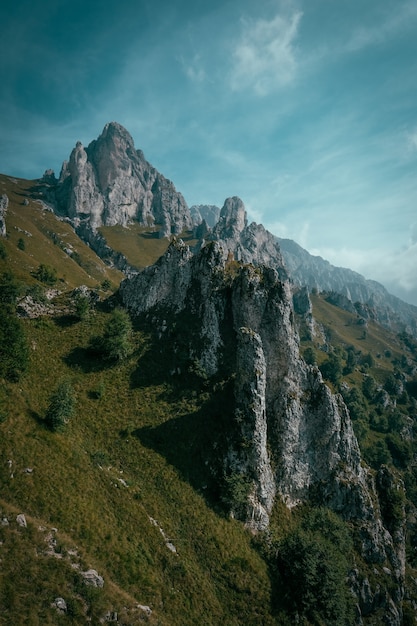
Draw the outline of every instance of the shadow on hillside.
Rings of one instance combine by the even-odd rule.
[[[207,504],[218,511],[223,511],[221,500],[221,486],[223,471],[222,464],[230,434],[231,423],[230,398],[230,389],[218,394],[214,394],[210,400],[197,411],[174,418],[154,427],[150,426],[134,429],[131,434],[139,439],[142,444],[165,458],[168,463],[177,469],[183,480],[189,483],[206,500]]]
[[[71,327],[76,324],[80,322],[80,319],[74,315],[63,315],[58,317],[54,317],[53,320],[56,326],[60,328],[66,328]]]
[[[87,348],[76,347],[63,357],[63,361],[72,369],[78,369],[85,373],[98,372],[108,368],[110,364],[94,354]]]

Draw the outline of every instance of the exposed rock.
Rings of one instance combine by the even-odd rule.
[[[190,207],[190,212],[193,224],[196,226],[200,225],[204,220],[209,228],[213,228],[218,221],[220,216],[220,208],[214,205],[194,205]]]
[[[56,176],[55,175],[54,170],[50,169],[47,169],[44,173],[41,180],[44,183],[51,185],[55,185],[57,182]]]
[[[19,514],[18,516],[17,514],[16,520],[17,524],[22,527],[27,527],[27,522],[24,514]]]
[[[220,214],[219,220],[208,239],[220,241],[225,248],[232,254],[234,259],[243,263],[251,263],[255,265],[264,265],[275,268],[281,279],[286,279],[287,275],[279,246],[275,237],[262,226],[254,223],[248,225],[246,211],[242,200],[236,197],[226,199]]]
[[[67,605],[65,601],[62,597],[57,597],[54,601],[51,606],[56,609],[58,613],[63,614],[67,613]]]
[[[56,309],[52,304],[43,302],[36,300],[31,296],[27,295],[22,298],[18,303],[17,308],[17,312],[19,316],[25,318],[34,319],[41,316],[48,315],[52,315],[56,313]]]
[[[81,142],[77,143],[70,156],[69,162],[64,162],[55,192],[56,207],[60,213],[70,217],[77,229],[83,222],[94,232],[99,226],[120,224],[125,226],[134,220],[146,225],[159,224],[164,237],[192,227],[192,222],[189,210],[182,195],[176,191],[175,186],[146,161],[141,151],[136,151],[132,137],[121,125],[113,122],[106,125],[100,137],[84,148]]]
[[[6,227],[6,222],[5,220],[8,207],[9,203],[9,199],[7,195],[8,194],[2,194],[0,197],[0,236],[5,237],[6,237],[7,232]]]
[[[104,585],[104,581],[103,577],[99,575],[97,571],[93,569],[88,570],[80,573],[83,578],[85,583],[86,584],[93,587],[102,588]]]
[[[99,297],[98,293],[94,290],[89,288],[85,285],[81,285],[75,288],[71,293],[71,297],[75,299],[81,297],[87,299],[92,306],[98,303]]]
[[[266,393],[266,364],[261,339],[258,334],[247,328],[242,327],[237,334],[237,373],[235,387],[236,407],[235,412],[236,420],[240,427],[239,440],[245,442],[246,446],[243,454],[241,448],[236,451],[231,451],[227,462],[231,471],[246,477],[250,480],[251,484],[248,495],[247,525],[257,530],[267,528],[269,523],[269,516],[274,502],[276,486],[274,480],[267,448]]]
[[[396,589],[396,604],[401,599],[403,573],[401,551],[404,545],[404,537],[395,538],[381,520],[377,494],[371,475],[362,465],[359,448],[347,409],[340,395],[333,395],[323,381],[319,369],[308,365],[300,358],[298,337],[294,322],[291,285],[274,268],[238,262],[232,258],[239,249],[241,237],[247,230],[241,203],[233,199],[226,207],[227,212],[219,222],[230,236],[225,243],[213,242],[205,245],[196,256],[180,241],[174,241],[156,264],[122,283],[120,293],[124,304],[135,314],[149,314],[155,327],[162,329],[161,336],[170,332],[182,315],[187,317],[187,337],[189,357],[196,360],[209,377],[217,374],[233,353],[237,360],[230,366],[235,377],[233,427],[234,436],[223,459],[225,474],[238,479],[247,487],[246,504],[230,502],[231,512],[241,518],[253,530],[266,529],[274,499],[278,496],[291,508],[308,501],[328,506],[356,525],[362,546],[362,555],[369,562],[393,571],[391,586]],[[254,258],[261,251],[256,240]],[[385,607],[392,602],[388,596]]]

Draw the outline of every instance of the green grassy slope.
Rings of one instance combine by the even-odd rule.
[[[97,590],[94,598],[85,598],[96,620],[103,608],[121,610],[126,602],[119,589],[141,604],[149,605],[160,624],[270,624],[270,584],[265,564],[251,545],[251,538],[240,524],[215,512],[206,502],[203,489],[195,490],[181,473],[159,450],[164,450],[162,428],[153,440],[141,435],[150,427],[160,427],[174,418],[178,421],[178,437],[182,437],[181,423],[199,412],[207,399],[207,393],[173,394],[169,383],[133,384],[147,351],[149,338],[138,331],[135,336],[136,352],[126,363],[105,369],[84,351],[91,336],[100,332],[108,314],[98,312],[88,321],[70,324],[44,320],[26,321],[26,331],[31,343],[30,370],[17,384],[4,382],[2,392],[1,454],[0,473],[2,501],[1,512],[13,521],[16,511],[34,519],[30,529],[12,529],[14,548],[10,547],[10,530],[4,529],[3,555],[24,554],[29,571],[43,572],[45,588],[31,599],[31,606],[26,606],[27,585],[16,585],[11,596],[7,582],[14,572],[14,562],[3,558],[1,576],[3,590],[0,624],[24,623],[30,613],[43,617],[37,623],[54,623],[56,611],[48,606],[58,594],[82,605],[78,598],[80,584],[71,582],[70,570],[53,573],[58,566],[52,557],[36,556],[27,549],[27,535],[38,535],[37,526],[57,527],[56,537],[64,552],[74,545],[82,556],[85,568],[94,567],[106,580],[104,590]],[[63,433],[52,433],[45,427],[43,419],[51,391],[62,378],[70,378],[77,394],[76,414]],[[178,551],[174,554],[166,545],[168,537]],[[156,519],[166,536],[151,521]],[[84,623],[81,618],[71,623]]]
[[[0,261],[0,272],[6,267],[12,271],[16,278],[30,285],[37,283],[31,274],[42,264],[55,268],[58,273],[58,281],[56,288],[63,290],[69,290],[79,285],[84,284],[91,288],[99,286],[106,279],[116,287],[124,277],[122,273],[106,266],[89,247],[82,242],[67,223],[58,219],[53,213],[43,208],[38,196],[36,181],[28,181],[0,175],[0,195],[6,193],[9,199],[9,205],[6,216],[7,237],[1,241],[7,251],[7,262]],[[65,250],[72,251],[69,255]]]
[[[69,316],[49,317],[22,321],[30,350],[29,368],[16,383],[0,379],[0,520],[7,519],[0,527],[0,625],[99,624],[108,611],[117,611],[120,624],[138,624],[227,626],[289,624],[281,605],[285,589],[265,551],[297,526],[304,512],[291,513],[278,503],[273,514],[271,536],[266,544],[249,534],[242,524],[224,515],[212,472],[217,444],[231,411],[228,380],[208,382],[189,372],[173,378],[170,346],[153,342],[150,328],[137,324],[134,333],[134,350],[129,358],[119,364],[107,364],[88,350],[91,338],[101,335],[111,314],[112,302],[106,301],[82,321]],[[42,208],[33,196],[33,183],[0,176],[0,193],[7,193],[10,201],[7,217],[6,259],[0,260],[0,274],[9,268],[23,285],[39,284],[31,273],[42,263],[57,269],[57,287],[66,293],[81,283],[97,289],[106,278],[116,287],[123,275],[106,267],[66,224]],[[357,357],[356,366],[336,383],[328,382],[337,391],[343,383],[361,389],[367,375],[383,384],[390,374],[397,374],[402,362],[415,360],[416,355],[403,339],[370,322],[365,336],[356,317],[326,302],[322,295],[312,296],[314,316],[325,329],[327,350],[337,350],[345,366],[347,347],[352,346]],[[369,452],[378,443],[388,460],[405,478],[409,507],[417,503],[417,475],[410,460],[415,458],[413,439],[406,450],[395,448],[396,439],[407,420],[417,419],[412,384],[408,395],[395,398],[400,415],[394,427],[372,399],[364,399],[365,417],[354,415],[354,425],[363,449],[375,469],[381,461]],[[140,268],[158,259],[167,243],[135,225],[127,229],[102,229],[107,241]],[[51,394],[62,380],[69,380],[76,394],[76,413],[62,432],[53,433],[46,427],[45,414]],[[321,338],[304,335],[301,349],[313,348],[320,366],[329,358]],[[103,589],[86,587],[80,572],[93,568],[105,579]],[[61,616],[51,604],[62,595],[69,609]],[[28,527],[18,526],[16,516],[24,513]],[[76,260],[64,251],[65,246],[77,251]],[[137,605],[151,607],[150,615]]]

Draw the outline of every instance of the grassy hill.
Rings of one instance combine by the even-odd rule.
[[[253,537],[241,523],[226,516],[213,476],[214,450],[230,408],[230,380],[205,381],[189,372],[174,378],[170,372],[170,346],[154,342],[151,326],[135,323],[131,342],[133,351],[123,362],[107,362],[89,348],[95,337],[103,335],[117,301],[107,288],[109,282],[116,289],[123,274],[106,266],[76,235],[69,225],[44,209],[37,199],[35,183],[0,176],[0,193],[7,193],[10,200],[6,221],[8,237],[1,240],[4,251],[0,264],[0,275],[11,269],[23,293],[50,289],[35,276],[40,264],[55,270],[60,313],[21,321],[29,349],[28,367],[18,380],[0,380],[0,624],[99,624],[116,613],[120,624],[201,625],[282,625],[294,623],[284,610],[285,583],[273,566],[277,542],[295,528],[309,511],[289,512],[277,502],[269,537]],[[409,508],[414,506],[417,491],[414,466],[415,374],[416,351],[409,338],[391,334],[370,321],[365,335],[357,317],[328,303],[322,293],[312,297],[314,315],[322,330],[314,337],[299,320],[303,352],[310,351],[322,368],[332,352],[338,356],[342,370],[339,377],[328,382],[336,390],[341,389],[353,408],[354,425],[366,458],[375,469],[381,461],[373,453],[376,443],[406,482]],[[167,242],[155,239],[151,231],[134,226],[128,229],[103,229],[107,241],[140,267],[154,261],[163,252]],[[69,381],[76,397],[75,414],[62,432],[52,432],[45,419],[51,395],[62,381]],[[380,387],[400,372],[407,376],[399,389],[389,395],[395,399],[397,423],[389,406],[382,409],[375,398],[363,391],[364,381],[372,377]],[[101,301],[82,319],[71,314],[71,290],[82,283],[97,291]],[[94,569],[104,580],[104,587],[88,587],[81,573]],[[363,411],[357,413],[349,392],[358,388]],[[61,596],[68,607],[63,613],[53,603]],[[352,369],[348,368],[349,350],[356,359]],[[399,448],[398,437],[407,439],[406,449]],[[21,513],[25,516],[26,527],[16,521]]]

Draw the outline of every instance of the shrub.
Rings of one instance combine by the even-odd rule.
[[[51,396],[49,405],[46,413],[45,420],[49,428],[54,432],[62,430],[74,414],[75,410],[75,394],[72,385],[68,380],[65,380],[60,383],[55,391]]]
[[[317,365],[317,361],[314,349],[312,347],[308,347],[305,351],[303,356],[307,364],[313,365]]]
[[[343,370],[342,361],[341,357],[335,353],[331,353],[328,358],[324,361],[320,367],[323,377],[336,385],[338,383],[342,375]]]
[[[36,271],[33,272],[33,276],[38,280],[43,283],[49,285],[54,285],[57,280],[57,274],[56,269],[49,266],[45,264],[40,264]]]
[[[75,297],[75,314],[78,319],[81,320],[87,319],[90,313],[91,303],[89,297],[80,294]]]
[[[133,332],[131,320],[127,312],[123,309],[118,308],[113,311],[106,325],[102,336],[93,338],[90,344],[90,349],[110,361],[120,361],[128,357],[133,352],[132,337]]]
[[[18,241],[17,246],[19,250],[24,251],[25,249],[25,240],[23,238],[19,238]]]

